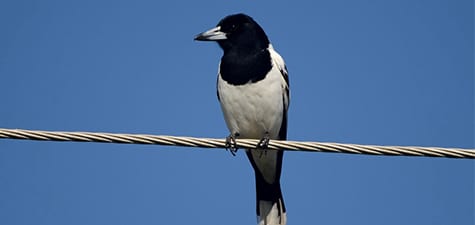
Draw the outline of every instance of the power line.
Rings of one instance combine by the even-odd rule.
[[[225,148],[225,139],[203,138],[175,136],[137,134],[119,134],[115,133],[81,132],[49,131],[15,129],[4,129],[0,128],[0,138],[45,141],[62,141],[85,142],[119,143],[122,144],[149,144],[175,146],[190,147],[213,148]],[[432,147],[402,146],[387,146],[365,145],[318,142],[284,141],[271,140],[268,147],[272,150],[285,150],[296,151],[319,152],[344,153],[357,154],[395,156],[416,156],[475,159],[475,149],[448,148]],[[238,139],[236,142],[238,148],[244,149],[251,148],[255,148],[259,140],[251,139]]]

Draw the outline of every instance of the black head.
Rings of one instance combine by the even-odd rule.
[[[215,28],[209,30],[199,34],[195,38],[195,40],[204,41],[216,41],[225,52],[232,49],[238,49],[241,51],[253,51],[265,49],[269,46],[269,41],[264,31],[251,17],[241,13],[228,16],[222,19]]]

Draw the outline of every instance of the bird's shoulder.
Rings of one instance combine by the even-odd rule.
[[[286,65],[282,56],[278,53],[274,49],[272,45],[269,45],[269,50],[271,58],[273,62],[273,64],[280,72],[281,78],[285,81],[283,82],[282,83],[283,95],[284,111],[286,112],[289,106],[290,102],[290,87],[288,71]]]
[[[289,77],[287,68],[284,60],[282,56],[276,51],[275,50],[271,44],[270,43],[268,50],[270,54],[270,57],[273,62],[274,66],[276,66],[279,70],[284,79],[287,86],[289,86]]]

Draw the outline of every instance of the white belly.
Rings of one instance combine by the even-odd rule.
[[[283,95],[282,78],[279,71],[274,68],[270,73],[269,77],[258,82],[238,86],[230,85],[219,77],[218,84],[218,89],[221,106],[227,126],[231,134],[239,133],[239,138],[251,138],[262,139],[267,131],[270,139],[277,139],[283,118]]]

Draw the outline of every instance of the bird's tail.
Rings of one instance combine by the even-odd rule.
[[[280,185],[279,181],[271,184],[267,183],[260,174],[256,173],[256,208],[258,220],[258,225],[286,225],[286,211],[283,199]]]
[[[284,151],[268,151],[260,149],[250,149],[246,151],[246,153],[253,167],[255,173],[256,195],[256,210],[258,222],[258,225],[286,225],[286,210],[284,204],[280,183],[280,179]]]

